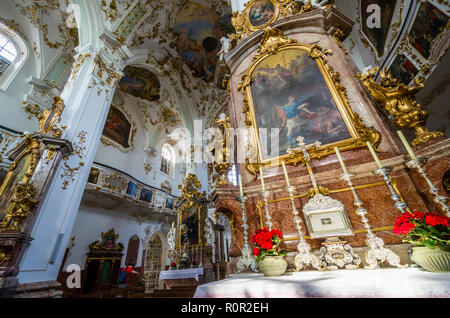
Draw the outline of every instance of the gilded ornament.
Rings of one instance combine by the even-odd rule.
[[[4,264],[4,263],[9,261],[11,257],[11,255],[8,255],[8,253],[5,248],[1,247],[0,248],[0,266]]]
[[[53,137],[57,138],[61,137],[62,133],[67,127],[67,126],[61,124],[61,116],[65,106],[63,99],[59,96],[55,96],[51,109],[44,110],[38,118],[39,122],[39,128],[42,133],[47,134]]]
[[[342,30],[338,29],[337,28],[333,34],[333,38],[346,55],[348,54],[348,51],[344,46],[342,42],[344,40],[345,36]]]
[[[19,183],[16,187],[10,204],[3,220],[0,224],[0,231],[20,231],[22,222],[30,215],[32,210],[39,202],[38,200],[34,200],[33,198],[35,195],[35,188],[32,183]]]
[[[415,95],[424,85],[416,79],[414,85],[410,86],[405,85],[395,78],[388,72],[384,70],[380,71],[380,84],[376,83],[374,74],[378,71],[378,68],[373,68],[364,74],[357,73],[356,77],[360,79],[363,85],[377,102],[379,102],[383,109],[393,116],[393,122],[401,129],[415,129],[416,136],[412,143],[414,146],[440,136],[444,136],[442,132],[436,132],[430,131],[424,126],[429,113],[423,109],[422,105],[418,104],[415,99]]]

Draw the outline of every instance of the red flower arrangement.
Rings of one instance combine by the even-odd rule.
[[[285,251],[279,249],[279,245],[283,236],[281,231],[276,229],[269,231],[268,227],[263,229],[257,229],[255,235],[250,238],[250,241],[253,245],[253,254],[257,256],[257,261],[259,261],[262,257],[267,256],[282,256],[287,255]]]
[[[173,261],[170,265],[171,268],[175,268],[176,267],[176,263],[174,262]]]
[[[397,218],[394,225],[394,234],[404,235],[404,242],[409,242],[416,246],[425,246],[431,248],[439,247],[442,249],[446,249],[450,244],[450,218],[445,216],[430,212],[424,213],[417,211],[413,213],[406,212],[399,216]]]

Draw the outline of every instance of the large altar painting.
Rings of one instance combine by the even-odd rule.
[[[251,73],[251,82],[250,86],[254,120],[259,131],[265,128],[268,133],[268,137],[261,133],[257,134],[262,160],[270,159],[286,155],[288,148],[294,148],[298,147],[297,138],[303,136],[307,145],[319,141],[323,145],[330,144],[352,138],[345,120],[335,101],[316,61],[312,59],[307,51],[296,48],[281,49],[277,54],[268,56],[259,62]],[[274,138],[278,140],[279,148],[278,152],[271,149]],[[273,128],[280,129],[275,134]],[[267,145],[266,151],[262,144]]]
[[[129,141],[131,132],[132,125],[122,112],[117,108],[115,106],[111,105],[104,128],[102,135],[106,137],[122,146],[124,148],[130,148],[131,146]]]
[[[198,232],[199,224],[199,214],[198,207],[194,206],[190,208],[186,209],[181,213],[180,220],[181,225],[180,228],[180,242],[182,246],[187,245],[195,245],[199,244],[199,230]]]

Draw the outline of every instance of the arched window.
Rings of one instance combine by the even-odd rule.
[[[26,42],[12,29],[0,23],[0,90],[6,90],[13,79],[24,63],[28,55],[28,48]]]
[[[0,77],[5,72],[9,65],[13,63],[17,56],[17,51],[13,43],[6,36],[1,33],[0,34]]]
[[[164,173],[168,175],[172,175],[173,155],[172,149],[170,145],[166,144],[165,144],[162,149],[161,169],[160,170]]]
[[[228,181],[229,181],[235,186],[239,185],[238,184],[237,179],[237,173],[236,166],[237,165],[233,164],[232,168],[228,173],[227,177]]]

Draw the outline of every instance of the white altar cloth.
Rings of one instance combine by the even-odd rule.
[[[325,272],[313,271],[289,272],[280,277],[265,277],[260,273],[231,274],[229,278],[198,286],[194,298],[354,298],[399,298],[423,298],[427,297],[438,298],[450,298],[450,273],[433,273],[415,267],[402,269],[392,268],[370,270],[366,269],[326,271]]]
[[[199,275],[204,275],[204,269],[202,268],[189,268],[189,269],[161,271],[159,276],[159,280],[170,279],[178,279],[195,278],[197,282],[199,279]]]

